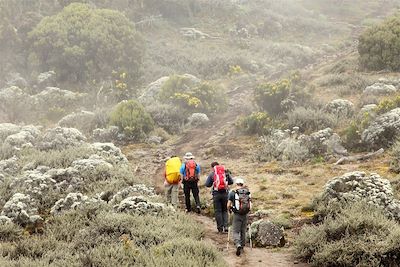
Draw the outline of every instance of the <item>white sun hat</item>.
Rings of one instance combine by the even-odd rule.
[[[244,184],[244,179],[240,177],[236,177],[238,178],[235,178],[235,184]]]
[[[183,158],[186,159],[194,159],[195,158],[191,152],[187,152],[184,156]]]

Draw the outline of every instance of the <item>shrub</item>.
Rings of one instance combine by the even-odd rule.
[[[5,242],[11,242],[16,241],[22,237],[22,235],[23,229],[19,226],[13,223],[9,223],[1,224],[0,222],[0,241]]]
[[[390,165],[390,170],[396,173],[400,173],[400,141],[398,140],[392,147]]]
[[[400,95],[396,95],[398,96],[382,99],[378,104],[375,110],[375,111],[378,115],[381,114],[385,113],[393,109],[400,107]]]
[[[271,124],[271,119],[269,115],[267,113],[263,112],[254,112],[248,116],[240,118],[238,121],[237,126],[239,129],[245,133],[250,134],[257,134],[262,135],[267,133],[268,132],[268,128]]]
[[[159,105],[150,105],[146,106],[146,110],[151,116],[156,124],[166,130],[168,133],[173,134],[179,133],[185,122],[186,118],[185,114],[177,107],[169,104],[161,104]]]
[[[341,208],[337,209],[335,213],[330,215],[318,226],[308,226],[303,229],[295,241],[295,253],[299,258],[311,262],[312,266],[391,266],[398,264],[397,256],[400,252],[399,240],[400,234],[400,227],[396,222],[387,218],[382,211],[375,207],[362,202],[345,205]]]
[[[150,115],[146,112],[141,104],[134,100],[130,100],[128,101],[124,101],[120,103],[116,106],[114,110],[111,114],[110,123],[112,125],[118,126],[121,131],[129,137],[131,137],[137,140],[140,140],[146,137],[147,134],[153,130],[154,126],[154,122]]]
[[[360,55],[360,64],[365,68],[371,70],[376,70],[389,69],[395,71],[400,70],[400,62],[399,58],[400,50],[400,36],[398,29],[400,26],[400,16],[396,15],[387,19],[382,23],[368,28],[364,33],[360,35],[359,40],[358,51]]]
[[[227,106],[226,98],[222,89],[207,82],[201,82],[192,76],[186,75],[181,76],[175,75],[169,78],[164,84],[161,89],[158,96],[161,102],[177,105],[183,109],[188,113],[200,112],[207,113],[213,113],[225,110]]]
[[[138,79],[144,50],[142,37],[136,32],[132,23],[121,12],[105,9],[93,9],[88,4],[74,3],[65,8],[58,14],[43,19],[30,34],[30,38],[32,45],[31,49],[37,57],[43,70],[54,69],[61,80],[69,80],[83,82],[95,78],[100,78],[108,75],[114,70],[125,71],[130,80],[134,81]]]
[[[283,79],[274,83],[269,82],[258,85],[254,90],[255,101],[259,107],[266,111],[270,114],[274,116],[279,114],[285,111],[281,104],[283,100],[287,99],[290,93],[291,81],[287,79]]]
[[[301,132],[311,132],[328,128],[332,128],[336,125],[337,121],[334,115],[328,113],[322,110],[318,109],[308,108],[302,107],[298,107],[291,111],[286,114],[288,121],[287,126],[288,128],[299,127]]]

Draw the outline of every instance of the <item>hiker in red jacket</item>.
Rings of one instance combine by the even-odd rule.
[[[228,185],[233,184],[233,180],[231,176],[229,171],[225,170],[225,167],[217,162],[210,163],[213,170],[209,175],[204,186],[208,187],[212,187],[213,202],[214,206],[215,217],[217,225],[217,229],[219,233],[228,232],[228,212],[227,208],[228,194]]]
[[[185,198],[186,212],[190,212],[191,210],[190,191],[192,191],[193,196],[195,200],[196,208],[196,212],[199,213],[201,212],[201,208],[200,204],[198,183],[200,175],[200,165],[195,162],[193,154],[189,152],[187,152],[184,157],[185,161],[182,165],[180,171],[182,179],[183,187]]]

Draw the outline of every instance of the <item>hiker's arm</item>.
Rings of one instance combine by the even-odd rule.
[[[207,187],[211,187],[213,183],[213,173],[211,173],[207,178],[206,183],[205,181],[205,186]]]
[[[201,170],[201,168],[199,164],[197,164],[196,169],[196,173],[199,174],[200,174]]]
[[[228,185],[232,185],[234,182],[231,175],[229,174],[227,174],[227,177]]]
[[[180,179],[183,180],[185,172],[185,165],[184,162],[181,166],[180,171]]]

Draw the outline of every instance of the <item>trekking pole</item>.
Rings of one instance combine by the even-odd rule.
[[[252,251],[252,241],[251,228],[251,224],[249,227],[249,237],[250,247]]]

